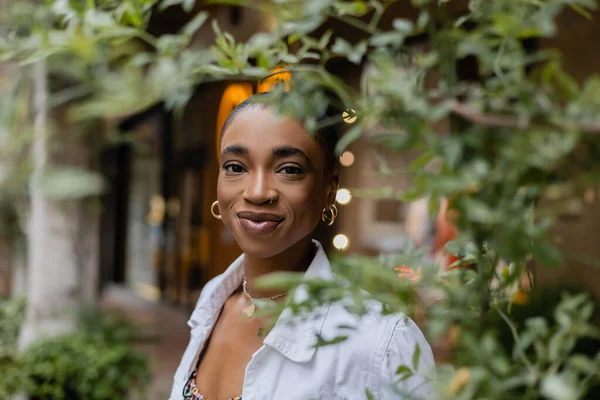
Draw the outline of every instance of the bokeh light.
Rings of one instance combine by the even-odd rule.
[[[342,251],[346,250],[349,246],[350,242],[348,237],[343,234],[339,234],[334,237],[333,242],[334,247],[339,250]]]
[[[344,111],[342,115],[344,122],[350,124],[354,123],[357,119],[356,114],[355,116],[355,111],[351,109],[350,112]]]
[[[348,204],[352,199],[352,197],[351,192],[347,189],[339,189],[336,194],[336,201],[341,204],[344,205]]]
[[[345,151],[340,157],[340,161],[341,165],[347,167],[351,166],[354,162],[355,158],[354,154],[350,151]]]

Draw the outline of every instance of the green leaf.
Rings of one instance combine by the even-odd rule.
[[[349,61],[355,64],[359,64],[366,52],[367,48],[367,41],[361,41],[353,47],[350,43],[343,39],[338,37],[334,43],[331,50],[335,53],[345,56]]]
[[[444,150],[444,155],[446,159],[447,164],[452,167],[456,167],[463,154],[463,143],[459,140],[455,140],[450,138],[443,142]]]
[[[532,247],[532,252],[535,259],[543,265],[548,266],[555,266],[561,264],[562,260],[562,256],[558,248],[547,242],[535,241]]]
[[[417,200],[427,195],[427,193],[421,188],[414,187],[410,189],[405,191],[401,191],[397,196],[398,199],[404,202],[412,202]]]
[[[111,14],[93,9],[89,9],[85,14],[84,19],[85,23],[93,27],[100,28],[116,27],[116,23]]]
[[[157,42],[157,49],[160,55],[171,57],[187,45],[188,39],[182,36],[178,35],[165,34],[165,35],[160,36]],[[170,57],[168,61],[164,59],[160,60],[163,62],[169,62],[171,61]]]
[[[432,152],[425,152],[411,162],[409,167],[411,171],[418,171],[424,168],[435,156],[436,155]]]
[[[314,52],[307,52],[302,55],[302,59],[307,59],[320,60],[321,58],[321,57],[318,53]]]
[[[406,34],[400,32],[394,31],[396,32],[386,32],[374,35],[370,37],[369,42],[372,46],[377,47],[386,47],[392,45],[397,47],[401,46],[406,38]]]
[[[317,335],[317,342],[314,347],[320,347],[332,345],[342,342],[348,339],[348,336],[337,336],[332,339],[328,340],[323,338],[321,335]]]
[[[402,381],[406,380],[414,375],[414,372],[409,367],[405,365],[402,365],[398,367],[396,371],[396,375],[399,375],[399,381]]]
[[[463,237],[459,237],[458,239],[451,241],[447,242],[444,246],[445,250],[451,254],[458,257],[464,257],[467,252],[468,241]]]
[[[429,216],[433,218],[434,217],[438,214],[441,203],[441,197],[438,193],[432,192],[429,199],[428,206],[428,210]]]
[[[369,12],[369,7],[366,1],[349,1],[343,2],[337,1],[333,3],[333,5],[335,10],[339,16],[349,15],[357,17],[360,17],[364,15]]]
[[[406,19],[400,18],[395,18],[392,23],[395,30],[402,33],[407,34],[412,32],[414,28],[414,25],[412,21]]]
[[[184,0],[183,3],[183,7],[184,11],[188,13],[191,12],[195,4],[195,0]]]
[[[418,342],[415,346],[415,349],[412,358],[412,366],[414,370],[418,370],[419,368],[420,356],[421,350],[419,345]]]
[[[223,34],[218,24],[218,20],[214,19],[212,21],[212,28],[214,32],[217,37],[222,37],[223,35]]]
[[[298,63],[299,60],[298,57],[293,54],[285,53],[280,53],[279,56],[280,60],[286,63],[290,64],[294,64]]]
[[[593,21],[593,16],[590,12],[580,5],[575,3],[572,3],[568,5],[576,12],[582,16],[590,21]]]
[[[419,15],[417,23],[417,26],[422,29],[426,27],[429,24],[430,20],[430,15],[428,11],[426,10],[422,10]]]
[[[296,34],[305,35],[312,32],[318,28],[322,23],[325,18],[320,16],[298,21],[292,21],[284,23],[284,31],[288,34]]]
[[[567,364],[575,369],[580,372],[586,374],[593,374],[598,372],[599,365],[586,356],[579,354],[577,354],[572,356],[567,360]]]
[[[255,52],[260,51],[267,49],[271,46],[276,42],[276,38],[272,35],[264,32],[260,32],[255,34],[250,38],[248,42],[248,46],[251,52]]]
[[[265,276],[260,277],[256,282],[259,287],[266,289],[279,289],[288,290],[296,286],[302,282],[303,275],[298,273],[282,272],[278,272],[276,273],[272,273]]]
[[[395,373],[397,375],[405,374],[408,373],[412,373],[412,371],[409,367],[405,365],[402,365],[398,367]]]
[[[287,37],[287,41],[288,45],[292,45],[293,44],[302,38],[303,38],[303,35],[298,33],[292,33]]]
[[[167,8],[175,5],[179,5],[181,4],[183,0],[165,0],[161,1],[159,8],[161,11],[166,9]]]
[[[498,211],[493,209],[489,204],[481,200],[473,198],[468,198],[466,197],[461,199],[462,207],[460,207],[464,210],[468,210],[466,217],[468,217],[471,221],[483,224],[495,224],[501,221],[502,216]]]
[[[547,398],[551,400],[557,400],[574,399],[578,398],[578,390],[574,386],[572,382],[568,381],[564,375],[560,374],[555,374],[543,378],[541,382],[541,393]]]
[[[335,149],[336,154],[338,155],[342,154],[347,147],[361,136],[362,132],[362,127],[359,125],[354,125],[349,131],[345,132],[338,142]]]
[[[183,27],[180,31],[183,35],[191,36],[205,23],[209,16],[206,11],[202,11],[197,14],[193,19],[183,26]]]
[[[349,330],[353,330],[353,331],[357,329],[357,326],[352,325],[342,324],[337,326],[336,329]]]
[[[372,392],[367,388],[366,390],[365,388],[365,394],[367,398],[367,400],[376,400]]]
[[[228,75],[235,73],[226,68],[219,66],[210,64],[197,68],[195,71],[198,73],[204,73],[213,75],[217,76]]]
[[[244,76],[252,77],[257,78],[262,78],[268,74],[269,72],[267,69],[255,67],[247,67],[249,68],[245,68],[241,71]]]
[[[322,36],[319,41],[317,47],[321,50],[325,49],[329,43],[330,40],[333,33],[333,31],[331,30],[327,30]]]
[[[562,333],[558,332],[551,337],[548,343],[548,354],[547,356],[549,361],[553,362],[558,360],[562,352],[566,337]]]

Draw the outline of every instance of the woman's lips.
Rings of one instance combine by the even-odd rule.
[[[275,214],[244,211],[237,214],[241,227],[247,232],[254,235],[266,235],[274,231],[283,220],[283,218]]]
[[[274,231],[281,221],[264,221],[258,222],[243,218],[239,218],[240,224],[243,229],[247,232],[254,235],[266,235]]]

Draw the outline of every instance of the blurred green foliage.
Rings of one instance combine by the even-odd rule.
[[[486,321],[487,331],[482,336],[469,332],[464,332],[460,345],[456,350],[455,365],[469,368],[471,378],[460,391],[455,391],[455,399],[468,399],[475,395],[487,398],[517,399],[542,398],[555,400],[570,398],[596,399],[600,391],[600,383],[597,379],[600,360],[597,353],[600,345],[600,336],[597,328],[588,323],[594,308],[587,294],[572,294],[551,290],[536,290],[527,305],[514,305],[511,315],[512,320],[500,309],[493,310]],[[451,373],[448,387],[453,378]]]
[[[0,300],[0,372],[0,398],[8,398],[26,383],[25,374],[21,367],[20,360],[16,352],[19,331],[25,315],[25,309],[26,303],[24,298],[14,298],[7,300]]]
[[[103,400],[116,399],[126,399],[133,393],[142,394],[151,377],[147,357],[133,349],[130,343],[110,340],[83,331],[42,341],[31,346],[23,356],[22,367],[27,372],[28,384],[25,389],[31,397],[39,399],[59,399],[70,398]]]
[[[17,298],[0,301],[0,393],[0,398],[7,398],[19,391],[24,391],[33,399],[92,399],[101,400],[126,399],[135,394],[142,395],[151,377],[148,357],[133,348],[133,343],[140,338],[140,330],[121,316],[90,310],[84,311],[79,316],[78,330],[73,333],[45,339],[35,343],[23,353],[18,352],[17,345],[19,330],[24,318],[25,310],[25,300]]]
[[[26,300],[22,298],[0,299],[0,321],[2,322],[0,325],[0,354],[3,355],[11,353],[16,349],[19,331],[25,315]]]

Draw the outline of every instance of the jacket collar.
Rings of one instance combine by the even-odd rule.
[[[304,318],[293,317],[290,308],[285,308],[273,328],[265,338],[264,344],[276,350],[286,357],[295,362],[306,362],[311,360],[316,351],[316,336],[320,334],[329,310],[329,305],[315,310]],[[212,329],[226,300],[241,284],[243,277],[243,254],[222,274],[215,278],[214,284],[206,288],[207,292],[200,300],[188,323],[192,329],[192,335],[198,335],[206,337]],[[327,257],[320,243],[312,240],[317,250],[311,263],[304,275],[305,278],[318,278],[330,279],[332,275],[331,267]],[[300,301],[308,295],[301,285],[294,294],[295,301]]]

